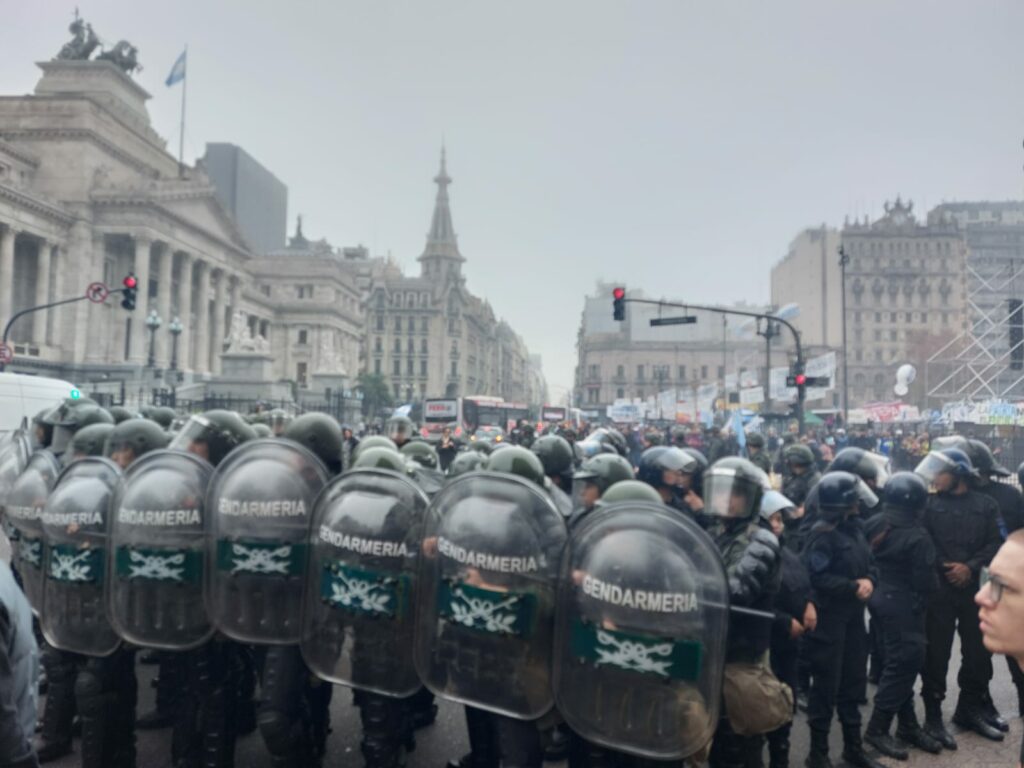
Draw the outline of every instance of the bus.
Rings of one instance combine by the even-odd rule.
[[[518,406],[514,409],[500,397],[482,396],[475,395],[462,397],[426,399],[423,408],[423,418],[424,424],[420,434],[427,440],[433,442],[439,441],[445,427],[451,427],[453,436],[462,439],[469,439],[480,426],[497,426],[504,430],[508,430],[509,413],[519,413]],[[523,405],[523,413],[529,412]]]

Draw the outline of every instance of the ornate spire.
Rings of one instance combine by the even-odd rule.
[[[447,189],[452,180],[448,175],[446,167],[446,150],[442,144],[440,170],[434,181],[438,186],[431,227],[423,254],[418,258],[422,262],[431,259],[443,258],[461,262],[465,260],[459,252],[451,215],[448,193]]]

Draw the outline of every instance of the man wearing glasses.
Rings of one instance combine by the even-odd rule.
[[[1014,657],[1019,664],[1024,664],[1024,580],[1024,529],[1011,533],[992,561],[990,566],[981,571],[980,588],[975,596],[975,601],[979,607],[980,626],[985,647],[994,654],[1003,654]],[[1019,767],[1024,768],[1024,743],[1022,743]]]

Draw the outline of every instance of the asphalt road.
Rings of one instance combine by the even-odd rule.
[[[1015,768],[1022,732],[1021,721],[1017,716],[1016,694],[1003,659],[995,659],[995,675],[991,689],[997,707],[1011,722],[1011,731],[1002,743],[990,742],[972,733],[959,733],[955,727],[951,727],[959,742],[959,750],[935,756],[913,750],[909,762],[882,760],[887,764],[897,766],[939,768],[943,766],[962,768]],[[442,768],[449,758],[460,756],[467,748],[464,722],[461,707],[441,701],[439,715],[434,725],[417,732],[417,748],[407,759],[408,768]],[[357,768],[363,764],[359,748],[360,727],[357,710],[352,706],[350,691],[340,686],[335,689],[332,705],[332,732],[329,738],[325,768]],[[170,729],[138,733],[138,765],[142,768],[170,768]],[[258,732],[239,739],[235,764],[240,768],[269,768],[269,761]],[[808,731],[802,713],[795,724],[791,766],[802,766],[808,749]],[[140,665],[140,712],[147,711],[152,705],[153,691],[148,683],[157,668]],[[948,688],[955,691],[960,648],[955,647]],[[80,764],[76,753],[48,765],[58,768],[71,768]],[[834,724],[832,756],[838,766],[841,741],[838,724]],[[946,702],[945,714],[950,717],[956,699]],[[865,723],[870,713],[869,707],[862,707]],[[561,764],[552,764],[551,768],[561,768]]]

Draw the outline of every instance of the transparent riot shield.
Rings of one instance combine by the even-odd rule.
[[[128,468],[112,500],[107,571],[109,618],[116,632],[126,641],[139,646],[170,650],[185,650],[200,645],[212,636],[214,630],[204,607],[202,581],[205,554],[204,499],[212,467],[194,454],[162,449],[145,454]]]
[[[119,468],[106,458],[88,457],[72,463],[60,475],[41,515],[43,535],[46,545],[46,563],[40,624],[47,641],[57,649],[93,656],[106,656],[115,651],[121,642],[108,620],[104,588],[106,572],[108,515],[112,496],[121,474]]]
[[[2,510],[7,494],[25,467],[31,454],[30,446],[26,435],[21,430],[6,434],[0,441],[0,510]]]
[[[331,482],[316,502],[310,536],[310,557],[303,609],[302,654],[309,668],[322,679],[389,696],[409,696],[422,686],[413,663],[411,649],[415,623],[414,602],[422,528],[428,502],[425,493],[408,477],[387,469],[355,469]]]
[[[329,472],[315,455],[291,440],[270,438],[247,442],[233,451],[219,464],[210,481],[207,497],[208,546],[205,597],[209,617],[218,630],[239,642],[285,644],[298,642],[310,520],[314,501],[328,479]]]
[[[60,471],[56,458],[48,450],[38,450],[31,455],[25,468],[17,478],[8,493],[5,505],[5,518],[12,527],[11,541],[13,553],[13,562],[21,578],[24,591],[35,613],[38,614],[42,607],[45,553],[40,516]]]
[[[453,479],[434,499],[428,511],[422,548],[414,658],[421,679],[433,692],[448,699],[515,718],[534,720],[551,708],[551,657],[555,599],[559,560],[566,538],[565,522],[544,489],[517,476],[487,472],[476,472]]]
[[[554,691],[558,709],[572,729],[587,740],[628,753],[661,760],[677,760],[695,753],[709,742],[718,723],[727,635],[729,590],[725,570],[713,541],[692,521],[651,502],[619,502],[592,513],[573,530],[563,561],[556,626]]]

